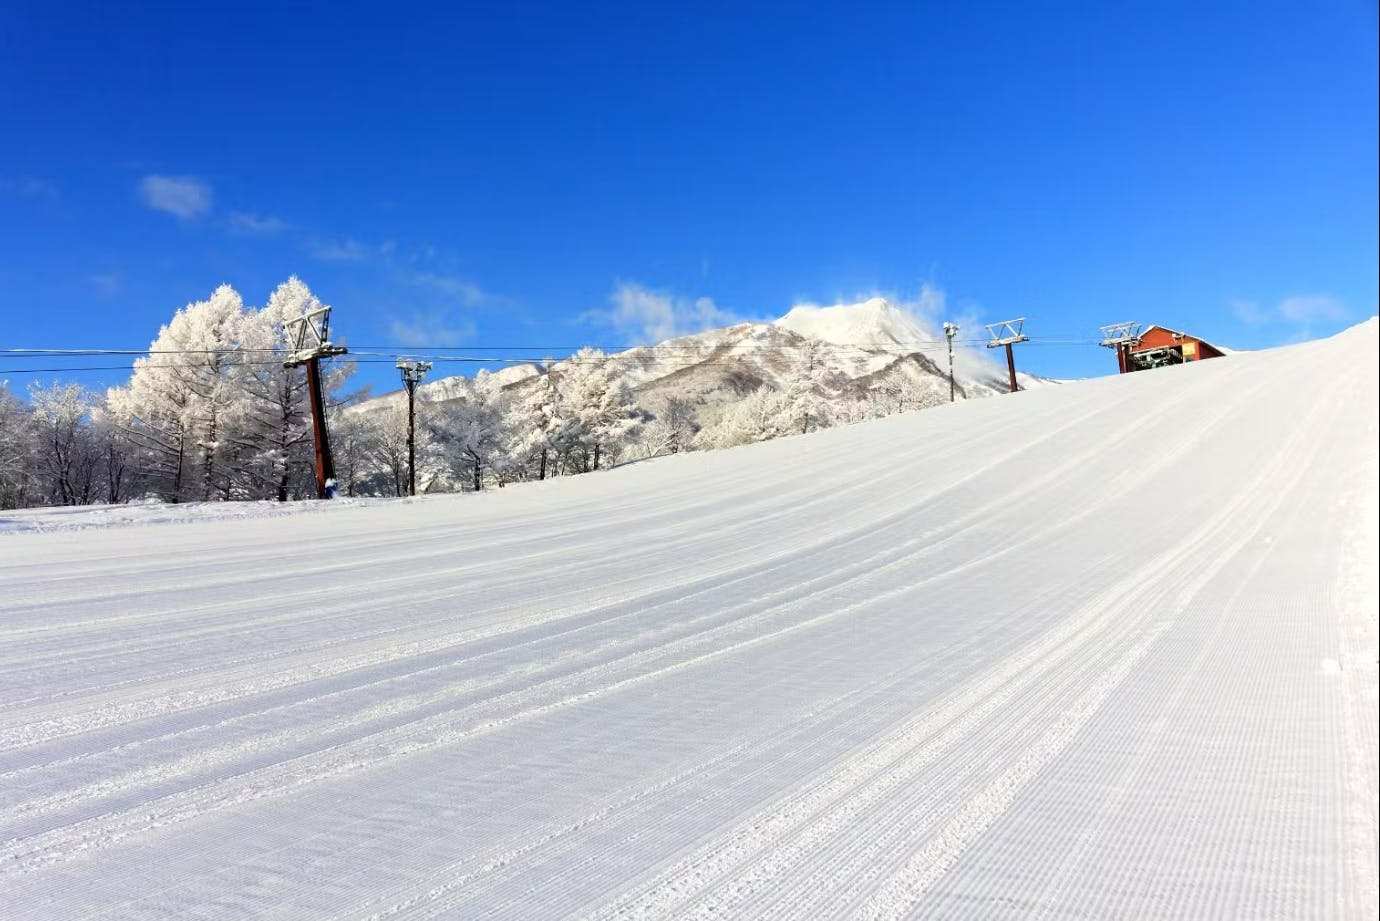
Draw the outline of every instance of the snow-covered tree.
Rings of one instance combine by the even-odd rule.
[[[149,356],[137,360],[129,385],[109,391],[106,402],[112,421],[121,426],[140,449],[142,464],[168,499],[231,497],[225,467],[230,444],[227,430],[242,420],[243,353],[237,351],[246,318],[242,297],[227,285],[220,286],[207,301],[194,302],[179,310],[151,344]]]
[[[323,306],[300,279],[294,276],[274,290],[265,308],[245,314],[239,342],[247,357],[242,378],[243,395],[245,400],[235,441],[241,450],[240,464],[254,494],[275,496],[285,502],[295,481],[310,481],[313,447],[309,395],[303,369],[282,367],[290,350],[285,331],[287,321]]]
[[[564,363],[559,384],[563,400],[570,406],[573,418],[577,424],[577,439],[584,452],[582,467],[598,471],[603,458],[616,456],[623,441],[638,424],[638,411],[631,389],[609,364],[604,353],[597,349],[583,348]]]
[[[637,442],[643,456],[648,457],[691,450],[700,429],[693,406],[689,401],[679,397],[670,397],[660,412],[640,428]]]
[[[34,493],[34,422],[29,407],[9,390],[5,382],[0,382],[0,509],[22,507],[30,503]]]
[[[832,388],[835,375],[828,367],[824,359],[822,343],[812,338],[807,338],[802,345],[799,360],[786,388],[786,400],[784,407],[789,419],[786,424],[802,433],[832,425],[832,406],[827,394]]]
[[[32,409],[35,454],[43,498],[49,503],[65,505],[87,504],[93,501],[97,484],[95,473],[98,457],[94,441],[86,423],[95,401],[95,396],[78,384],[55,383],[46,387],[35,385],[28,390]]]
[[[309,493],[311,486],[311,422],[304,371],[281,366],[289,351],[285,331],[285,322],[321,305],[305,284],[295,277],[278,287],[263,310],[248,309],[237,291],[223,284],[206,300],[186,305],[160,331],[147,357],[137,360],[129,383],[106,394],[104,420],[124,433],[135,465],[155,489],[171,501],[186,499],[287,497]],[[352,368],[332,363],[325,370],[327,392],[336,390]]]
[[[375,471],[372,458],[378,436],[378,422],[375,415],[356,412],[336,412],[331,419],[331,435],[335,470],[341,493],[350,498],[368,491],[370,477]]]
[[[524,472],[536,468],[536,479],[543,480],[555,472],[553,461],[572,438],[571,421],[548,363],[539,376],[523,396],[509,408],[510,433],[509,454]]]
[[[764,386],[734,403],[715,424],[701,431],[696,440],[696,446],[713,449],[747,444],[800,432],[801,426],[790,393]]]
[[[504,452],[509,440],[499,384],[487,370],[481,370],[467,386],[465,395],[461,400],[438,411],[430,425],[436,449],[451,474],[458,480],[469,480],[474,491],[480,491],[485,474],[501,474],[506,459]]]

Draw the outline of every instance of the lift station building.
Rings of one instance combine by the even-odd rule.
[[[1135,371],[1212,358],[1221,357],[1225,354],[1223,350],[1195,336],[1153,324],[1140,332],[1135,342],[1129,344],[1126,357],[1127,363],[1126,371]]]

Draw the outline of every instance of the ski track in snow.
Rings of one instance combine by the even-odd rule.
[[[669,918],[1373,917],[1376,910],[1376,322],[1327,341],[951,407],[725,452],[673,457],[605,473],[475,495],[240,518],[180,511],[177,523],[46,531],[38,515],[0,543],[0,914],[16,917]]]

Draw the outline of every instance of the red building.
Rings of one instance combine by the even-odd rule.
[[[1225,354],[1223,350],[1197,337],[1157,325],[1152,325],[1139,333],[1138,338],[1127,346],[1125,371],[1134,371],[1212,358],[1221,357]]]

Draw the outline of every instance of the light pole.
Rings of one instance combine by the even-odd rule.
[[[948,344],[950,399],[951,403],[955,401],[955,385],[953,343],[956,334],[959,330],[959,326],[954,323],[946,321],[943,325],[944,332],[946,336]]]
[[[413,360],[397,359],[396,366],[401,372],[402,381],[406,389],[408,398],[408,442],[409,464],[409,495],[415,496],[415,393],[417,385],[424,379],[425,375],[432,367],[431,363]]]

